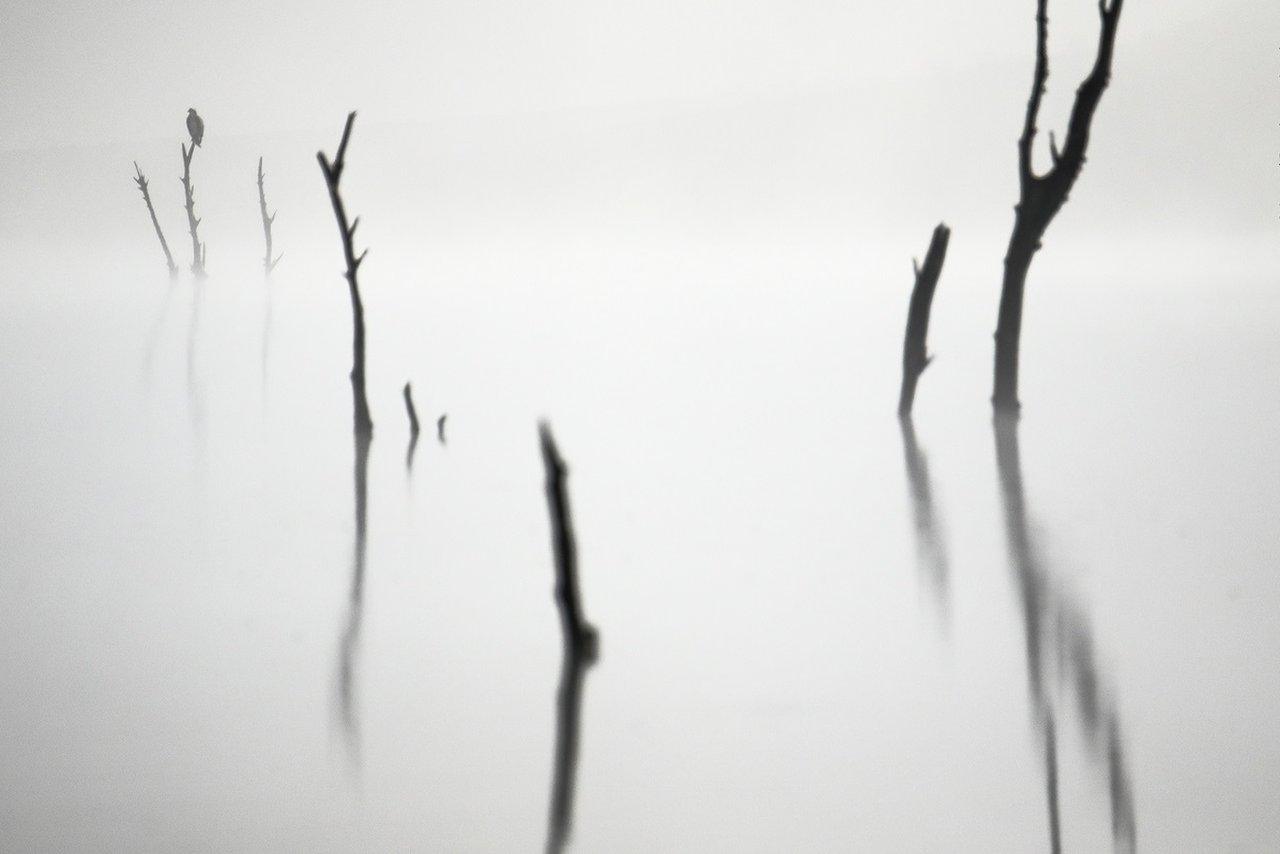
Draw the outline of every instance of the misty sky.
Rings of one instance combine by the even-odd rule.
[[[707,221],[734,211],[776,219],[789,204],[799,229],[849,230],[829,206],[848,203],[864,220],[919,231],[944,218],[992,224],[989,247],[967,239],[959,248],[997,257],[1016,187],[1014,144],[1028,92],[1034,48],[1034,3],[990,0],[969,4],[917,0],[883,3],[696,0],[671,6],[634,2],[383,3],[357,14],[335,2],[225,3],[177,7],[161,2],[6,4],[0,35],[0,189],[10,196],[34,191],[32,173],[46,184],[20,217],[57,213],[58,182],[108,181],[91,157],[74,170],[51,154],[71,146],[129,168],[135,158],[148,170],[184,134],[185,109],[195,105],[207,122],[206,145],[222,149],[203,168],[237,168],[260,153],[314,184],[312,153],[332,141],[347,110],[360,110],[362,151],[383,161],[408,145],[397,172],[369,175],[389,195],[470,205],[489,198],[488,222],[514,216],[522,199],[537,213],[570,199],[571,216],[590,222],[612,205],[624,220],[644,196],[662,221],[674,221],[682,197]],[[1063,222],[1093,223],[1072,245],[1120,234],[1148,242],[1130,255],[1182,266],[1198,241],[1215,242],[1214,268],[1239,263],[1257,272],[1274,266],[1280,176],[1280,5],[1270,0],[1128,2],[1120,25],[1113,80],[1096,119],[1085,175]],[[1039,126],[1062,135],[1074,91],[1092,61],[1098,31],[1095,0],[1052,0],[1051,75]],[[103,197],[103,217],[113,217],[125,200]],[[1040,134],[1037,158],[1047,164],[1047,133]],[[234,179],[210,175],[210,193]]]
[[[0,149],[167,135],[174,116],[196,104],[223,134],[331,125],[335,114],[355,104],[377,121],[428,121],[452,114],[539,110],[660,100],[789,93],[846,86],[928,86],[930,80],[975,70],[983,77],[1028,76],[1034,3],[987,0],[967,4],[919,0],[891,3],[761,0],[694,0],[678,4],[581,0],[518,3],[474,2],[381,3],[359,7],[327,0],[180,4],[163,2],[23,3],[6,0],[0,32],[0,98],[7,118],[0,126]],[[1264,0],[1131,2],[1124,13],[1116,71],[1120,83],[1151,77],[1167,79],[1170,88],[1187,87],[1177,101],[1187,112],[1165,122],[1213,120],[1212,102],[1276,107],[1276,37],[1280,32],[1280,5]],[[1075,76],[1092,48],[1096,17],[1093,0],[1057,0],[1050,6],[1055,73],[1050,96],[1068,96],[1065,74]]]

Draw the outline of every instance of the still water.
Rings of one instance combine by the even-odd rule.
[[[168,281],[140,205],[122,180],[120,220],[85,241],[54,224],[0,264],[2,548],[0,572],[0,848],[7,850],[257,850],[638,851],[1101,851],[1273,851],[1280,842],[1276,574],[1280,351],[1273,275],[1157,276],[1048,249],[1031,276],[1021,424],[994,429],[986,401],[998,253],[977,264],[959,247],[937,295],[932,350],[911,430],[893,417],[912,253],[922,251],[932,222],[907,235],[860,233],[819,246],[751,231],[636,236],[615,224],[436,228],[432,241],[386,212],[362,227],[374,436],[367,465],[367,524],[358,531],[350,410],[348,302],[318,177],[298,166],[298,224],[276,237],[286,256],[270,282],[255,267],[255,209],[209,250],[210,279]],[[546,416],[568,463],[586,616],[600,629],[600,657],[586,668],[562,659],[536,421]],[[411,379],[424,428],[410,467],[401,386]],[[576,762],[564,760],[566,730],[576,730]]]

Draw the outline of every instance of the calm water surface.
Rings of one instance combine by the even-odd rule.
[[[549,842],[563,673],[535,419],[549,416],[568,462],[587,616],[601,629],[601,656],[576,685],[580,730],[567,845],[573,851],[1002,851],[1063,850],[1272,851],[1280,841],[1277,740],[1280,585],[1276,571],[1280,352],[1274,280],[1195,272],[1163,278],[1046,251],[1028,308],[1024,418],[1016,430],[995,431],[986,402],[997,263],[967,261],[963,247],[935,305],[934,364],[923,378],[913,433],[893,418],[909,266],[929,233],[808,245],[741,235],[632,238],[611,227],[446,234],[428,244],[407,224],[362,225],[373,248],[365,274],[373,419],[364,556],[359,565],[350,421],[348,304],[317,175],[313,189],[271,284],[254,271],[254,219],[210,249],[209,280],[167,282],[140,209],[84,244],[52,224],[30,250],[0,263],[2,554],[0,577],[0,847],[10,850],[538,850]],[[400,387],[412,379],[425,429],[410,472]],[[445,445],[433,425],[447,411]]]

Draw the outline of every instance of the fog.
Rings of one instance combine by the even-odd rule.
[[[1017,183],[1015,144],[1031,79],[1034,5],[697,3],[669,12],[638,4],[428,4],[357,12],[327,4],[6,8],[0,55],[0,240],[0,459],[8,484],[0,504],[0,847],[9,850],[550,850],[593,851],[995,851],[1124,849],[1273,851],[1280,837],[1276,800],[1280,581],[1275,572],[1280,360],[1275,217],[1276,7],[1261,3],[1128,5],[1082,176],[1031,268],[1022,349],[1022,418],[1012,434],[992,428],[991,335]],[[585,613],[600,632],[599,658],[580,673],[562,653],[537,420],[546,417],[567,462]],[[342,191],[359,225],[373,439],[363,474],[351,437],[351,317],[339,238],[315,151],[334,152],[347,110],[358,109]],[[952,227],[911,431],[894,418],[912,266],[939,220]],[[1040,125],[1060,133],[1096,34],[1094,3],[1057,0],[1051,10],[1051,79]],[[207,126],[192,166],[209,276],[193,280],[180,183],[184,112],[196,106]],[[141,167],[181,275],[172,282],[132,175]],[[260,155],[280,266],[266,278],[255,175]],[[411,381],[422,429],[409,470],[404,382]]]

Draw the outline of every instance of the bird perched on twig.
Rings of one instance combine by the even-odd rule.
[[[194,145],[200,147],[204,133],[204,124],[194,108],[189,108],[186,120],[186,125]]]

